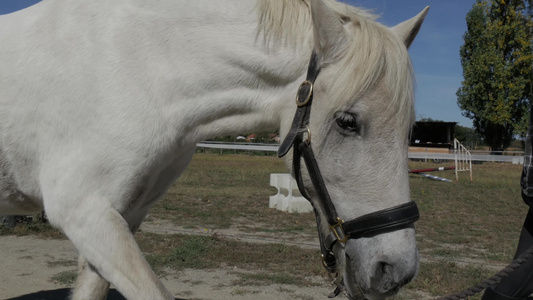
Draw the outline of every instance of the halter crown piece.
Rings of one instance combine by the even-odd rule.
[[[297,109],[289,132],[279,147],[278,156],[283,158],[293,146],[293,173],[301,193],[313,206],[319,230],[320,245],[323,261],[323,265],[329,273],[335,273],[337,269],[336,260],[332,247],[338,242],[345,243],[350,239],[373,236],[380,233],[393,231],[408,227],[419,219],[419,213],[416,203],[412,201],[390,208],[367,214],[350,221],[344,221],[337,214],[322,177],[311,144],[311,132],[308,127],[313,99],[313,85],[320,71],[319,64],[319,56],[313,51],[308,68],[307,78],[299,87],[296,99]],[[301,160],[302,156],[307,168],[314,189],[318,197],[318,203],[313,203],[310,196],[304,186],[301,171]],[[327,220],[330,231],[327,235],[321,232],[320,227],[321,218],[315,205],[319,205]],[[307,139],[304,140],[304,132],[307,132]],[[335,295],[341,291],[337,288]]]

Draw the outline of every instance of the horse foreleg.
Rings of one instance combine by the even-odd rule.
[[[118,291],[130,300],[140,300],[151,299],[155,300],[174,299],[158,279],[144,258],[124,218],[115,210],[108,206],[90,205],[83,207],[88,204],[102,203],[93,199],[70,209],[68,207],[49,205],[48,215],[51,222],[59,226],[66,234],[93,269],[82,269],[82,278],[77,281],[81,284],[73,293],[73,299],[91,299],[86,295],[91,295],[92,291],[86,290],[96,286],[105,287],[104,279],[98,279],[99,275],[115,285]],[[81,283],[87,278],[89,283]]]
[[[86,259],[81,255],[80,255],[78,264],[79,268],[78,277],[74,288],[74,292],[71,298],[73,300],[103,300],[107,299],[107,295],[109,290],[110,285],[108,281],[101,277],[92,266],[90,266]]]
[[[74,289],[76,296],[82,296],[82,298],[77,298],[72,295],[71,300],[103,300],[107,299],[107,294],[108,294],[110,285],[108,281],[101,277],[95,269],[87,261],[82,255],[80,255],[78,265],[79,268],[78,273],[78,277],[76,281]],[[134,235],[146,215],[147,211],[140,211],[135,214],[131,215],[128,222],[130,229]]]

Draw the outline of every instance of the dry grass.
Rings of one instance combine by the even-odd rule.
[[[423,261],[418,279],[408,287],[414,290],[421,290],[436,296],[458,291],[468,287],[493,274],[504,265],[512,260],[524,218],[527,213],[527,206],[523,204],[520,194],[519,180],[522,166],[499,163],[486,163],[474,166],[474,182],[470,183],[467,174],[460,174],[460,183],[448,183],[429,180],[416,175],[411,175],[411,196],[418,204],[422,215],[416,226],[417,232],[417,240]],[[450,164],[434,164],[410,163],[411,169],[428,167],[445,166]],[[434,174],[442,177],[454,179],[453,171],[445,171]]]
[[[449,183],[434,181],[411,174],[412,198],[418,203],[421,213],[421,219],[417,224],[418,242],[423,262],[419,277],[406,288],[411,291],[437,296],[460,290],[480,281],[511,260],[515,249],[519,232],[527,210],[520,197],[519,186],[520,166],[496,163],[487,163],[474,166],[474,182],[470,183],[467,174],[460,174],[460,183]],[[268,185],[270,173],[286,172],[281,160],[271,157],[255,157],[239,155],[197,155],[185,174],[153,212],[178,224],[199,228],[216,228],[235,227],[250,231],[297,233],[302,231],[308,234],[314,234],[315,228],[312,214],[290,215],[267,208],[268,196],[276,192]],[[449,166],[449,162],[441,164],[410,162],[410,168]],[[454,178],[453,170],[436,174],[450,179]],[[303,268],[319,268],[316,261],[311,260],[312,265]],[[219,264],[233,264],[229,256],[230,262],[219,259]],[[178,209],[184,203],[193,210]],[[219,252],[231,251],[220,247]],[[167,211],[168,205],[176,208]],[[256,268],[266,268],[267,264]],[[270,270],[277,273],[282,270]],[[308,264],[302,260],[302,265]]]
[[[268,282],[307,285],[314,284],[306,278],[313,275],[323,275],[320,265],[319,250],[309,250],[282,244],[261,244],[236,241],[217,236],[163,235],[144,233],[138,233],[137,238],[141,247],[146,254],[147,260],[158,273],[164,272],[166,268],[177,270],[187,268],[208,269],[223,268],[231,270],[240,270],[239,274],[242,278],[243,282],[252,281],[254,285],[261,281]],[[244,271],[253,271],[258,272],[253,274],[248,273]]]
[[[276,189],[269,186],[270,173],[285,173],[286,169],[281,160],[275,157],[263,157],[243,155],[228,155],[196,154],[195,158],[176,184],[171,187],[162,201],[158,202],[150,212],[151,217],[167,219],[183,227],[205,229],[219,229],[232,227],[250,232],[292,232],[315,234],[316,230],[315,221],[312,214],[287,214],[268,208],[268,197],[277,193]]]

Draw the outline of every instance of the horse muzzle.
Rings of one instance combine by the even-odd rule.
[[[343,279],[345,290],[349,298],[359,300],[366,299],[371,300],[384,299],[394,295],[405,285],[410,282],[416,277],[419,267],[419,255],[415,244],[408,244],[403,241],[414,239],[414,229],[405,229],[394,232],[388,233],[368,239],[360,240],[355,240],[347,242],[345,249],[345,270]],[[405,239],[406,235],[412,235],[413,237]],[[396,240],[401,244],[391,242]],[[401,236],[401,241],[397,238]]]

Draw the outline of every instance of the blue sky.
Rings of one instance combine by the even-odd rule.
[[[415,70],[417,80],[416,99],[416,108],[417,120],[421,118],[429,118],[451,122],[458,122],[460,126],[472,127],[472,120],[467,118],[463,117],[457,103],[456,93],[461,84],[462,78],[462,68],[460,62],[459,50],[463,42],[462,37],[466,30],[466,15],[476,0],[351,0],[342,0],[352,5],[371,9],[380,16],[379,21],[387,26],[393,26],[416,15],[426,6],[430,6],[429,12],[416,39],[409,50]]]
[[[417,77],[416,106],[417,120],[421,118],[429,118],[451,122],[458,122],[460,126],[472,127],[472,120],[463,117],[457,103],[456,92],[462,82],[462,68],[460,64],[459,49],[463,42],[462,37],[466,30],[465,16],[476,0],[340,0],[352,5],[371,9],[380,16],[379,21],[389,26],[393,26],[416,15],[426,6],[431,7],[420,32],[410,49],[411,56]],[[9,13],[38,2],[38,0],[0,0],[0,14]]]
[[[6,14],[26,7],[34,4],[40,1],[41,0],[0,0],[0,14]]]

